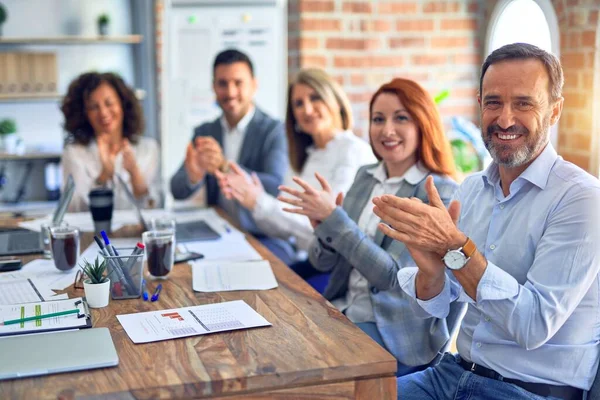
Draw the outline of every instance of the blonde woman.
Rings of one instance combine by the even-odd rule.
[[[351,108],[348,98],[341,88],[327,73],[319,69],[306,69],[299,72],[288,88],[288,100],[286,118],[286,130],[290,162],[293,170],[301,179],[314,185],[319,185],[316,176],[317,172],[327,179],[335,193],[345,193],[350,187],[359,168],[363,165],[375,162],[375,157],[368,143],[351,132],[353,121]],[[219,174],[219,183],[226,196],[234,199],[250,211],[258,226],[267,236],[278,238],[295,238],[295,250],[308,250],[313,234],[313,229],[307,217],[284,212],[286,205],[275,197],[266,193],[256,176],[250,176],[235,163],[231,163],[231,171],[227,174]],[[295,261],[295,254],[291,253],[288,260],[282,260],[289,264]],[[294,184],[290,178],[286,184]]]

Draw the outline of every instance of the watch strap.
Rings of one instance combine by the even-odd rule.
[[[464,255],[468,258],[471,258],[477,249],[477,248],[474,242],[469,238],[468,237],[466,242],[462,247],[462,251]]]

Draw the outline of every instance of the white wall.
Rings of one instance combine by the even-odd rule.
[[[163,67],[162,92],[163,96],[161,153],[163,178],[166,183],[180,166],[185,156],[185,149],[193,134],[193,128],[222,114],[216,102],[212,87],[212,67],[216,54],[228,48],[236,48],[246,53],[252,60],[258,85],[255,101],[258,106],[273,117],[283,119],[286,104],[287,64],[287,26],[285,2],[281,0],[232,0],[222,4],[207,0],[174,0],[166,2],[164,26]]]
[[[1,0],[8,13],[8,18],[3,27],[3,36],[8,37],[41,37],[71,35],[93,36],[97,35],[96,18],[103,13],[108,13],[111,17],[110,34],[122,35],[131,33],[131,18],[130,1],[123,0]],[[115,72],[121,74],[128,84],[133,85],[133,56],[132,45],[120,44],[84,45],[0,46],[0,51],[34,51],[53,52],[57,53],[58,89],[60,94],[65,94],[69,84],[78,74],[92,70]],[[34,102],[0,103],[0,118],[16,118],[19,133],[28,145],[38,145],[61,146],[63,137],[62,123],[63,117],[59,109],[60,100]]]
[[[3,26],[3,36],[8,37],[45,37],[71,35],[92,36],[97,35],[96,18],[103,13],[108,13],[111,18],[109,34],[114,35],[132,34],[130,0],[1,0],[8,13],[7,21]],[[120,74],[130,86],[134,84],[133,45],[121,44],[91,45],[0,46],[0,51],[49,51],[57,53],[58,88],[59,94],[65,94],[69,84],[79,74],[92,70],[116,72]],[[28,146],[42,146],[55,149],[61,149],[64,137],[62,114],[59,109],[60,100],[8,103],[0,102],[0,119],[9,118],[16,119],[19,134]],[[31,200],[44,200],[46,196],[44,184],[43,161],[37,161],[29,182],[25,199]],[[13,198],[15,187],[23,171],[23,162],[10,162],[6,171],[8,182],[5,188],[0,193],[0,199]]]

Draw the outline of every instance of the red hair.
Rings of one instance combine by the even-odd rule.
[[[450,176],[456,180],[456,169],[450,144],[444,133],[442,122],[436,104],[428,92],[417,83],[411,80],[400,78],[396,78],[381,86],[371,98],[369,109],[371,122],[374,102],[379,95],[383,93],[395,94],[412,117],[418,129],[420,137],[417,153],[417,160],[422,162],[429,171],[437,174]],[[382,158],[375,153],[378,159]]]

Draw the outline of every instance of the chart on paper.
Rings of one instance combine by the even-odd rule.
[[[143,343],[211,333],[225,331],[272,325],[243,301],[242,300],[176,309],[121,315],[116,316],[128,335],[134,343]]]

